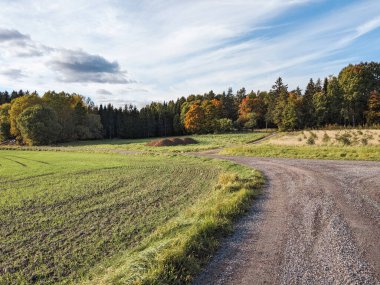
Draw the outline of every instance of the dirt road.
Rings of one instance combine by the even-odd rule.
[[[380,284],[380,162],[330,161],[290,159],[227,157],[218,156],[261,170],[267,178],[268,182],[263,195],[248,214],[237,225],[233,235],[224,241],[219,251],[205,270],[193,284]]]

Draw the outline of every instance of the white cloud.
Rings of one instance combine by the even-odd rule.
[[[0,11],[0,57],[0,63],[10,69],[20,69],[25,77],[15,76],[11,81],[8,74],[0,73],[0,78],[7,82],[6,86],[43,91],[50,89],[78,92],[91,97],[98,103],[108,100],[120,105],[130,102],[148,102],[152,100],[166,100],[193,93],[202,93],[212,89],[220,91],[230,86],[236,89],[244,85],[248,89],[269,89],[277,76],[283,76],[290,86],[305,85],[308,78],[335,73],[350,61],[361,60],[366,50],[353,50],[348,48],[370,33],[376,33],[380,23],[379,13],[380,1],[360,1],[344,7],[328,10],[321,16],[315,17],[311,14],[300,22],[298,26],[293,24],[292,12],[313,5],[326,4],[326,0],[262,0],[258,1],[228,0],[161,1],[81,0],[34,1],[18,0],[7,2]],[[29,44],[28,48],[9,49],[9,42],[1,44],[1,30],[5,38],[11,35]],[[38,57],[20,58],[20,52],[29,50],[40,53]],[[104,90],[112,94],[101,94],[100,90]]]

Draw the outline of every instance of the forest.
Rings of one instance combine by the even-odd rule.
[[[132,105],[116,108],[110,104],[97,106],[90,99],[77,94],[49,91],[41,96],[35,92],[24,91],[0,92],[0,141],[7,142],[11,141],[29,145],[45,145],[61,142],[80,140],[108,138],[140,138],[189,134],[219,133],[258,128],[277,128],[285,131],[309,128],[322,128],[328,126],[362,126],[375,127],[380,125],[380,62],[364,62],[354,65],[350,64],[342,69],[337,76],[329,76],[323,79],[310,80],[304,91],[298,87],[291,91],[280,76],[269,91],[249,91],[243,88],[234,93],[231,88],[219,95],[211,91],[202,95],[191,95],[167,102],[154,102],[140,109]]]

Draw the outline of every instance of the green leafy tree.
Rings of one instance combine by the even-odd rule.
[[[7,140],[11,138],[10,127],[9,115],[9,111],[11,107],[10,103],[8,103],[0,105],[0,142],[3,141]]]
[[[17,122],[23,142],[29,145],[47,145],[53,143],[57,141],[61,126],[58,122],[57,116],[55,112],[52,108],[46,106],[38,105],[26,108],[17,118]]]
[[[11,102],[11,108],[9,111],[10,131],[11,135],[17,139],[17,140],[21,141],[22,139],[19,127],[17,123],[17,120],[19,116],[23,111],[29,107],[39,104],[42,104],[42,99],[36,94],[33,94],[29,95],[23,96],[15,98]]]
[[[313,102],[315,113],[315,122],[317,127],[321,127],[327,123],[328,109],[328,101],[327,94],[324,94],[326,93],[320,91],[315,94],[313,98]]]
[[[368,99],[370,95],[371,91],[373,91],[376,85],[376,80],[371,70],[366,63],[362,63],[357,65],[350,65],[342,69],[343,70],[339,73],[338,80],[343,91],[344,107],[344,113],[346,121],[351,123],[353,126],[364,123],[364,112],[366,111],[368,104]]]
[[[280,102],[282,106],[277,106],[280,100],[284,101],[285,95],[283,94],[287,94],[288,90],[288,86],[283,83],[283,81],[281,77],[279,77],[276,81],[266,98],[266,102],[265,103],[268,107],[267,112],[265,116],[266,126],[273,124],[277,124],[280,117],[279,118],[280,113],[279,108],[284,108],[285,106],[284,102]],[[279,99],[282,95],[283,99]]]
[[[75,133],[74,110],[73,102],[79,99],[73,99],[73,95],[63,92],[57,93],[53,91],[47,91],[42,97],[43,102],[50,107],[53,108],[57,115],[58,121],[62,127],[59,136],[61,141],[69,141],[77,138]]]
[[[222,133],[229,132],[233,130],[233,123],[231,119],[226,118],[222,118],[222,119],[217,120],[216,125],[216,130],[218,133]]]
[[[302,105],[301,112],[302,116],[301,120],[303,128],[304,127],[313,127],[315,124],[315,111],[313,101],[314,96],[318,89],[318,85],[317,87],[312,78],[310,80],[305,90],[305,93],[302,98]]]
[[[276,101],[276,104],[273,113],[273,120],[276,125],[281,129],[284,129],[284,117],[285,113],[288,103],[288,98],[289,96],[287,90],[283,89],[280,94]]]
[[[334,124],[342,124],[343,122],[343,92],[341,88],[338,80],[337,77],[330,77],[329,82],[327,86],[327,94],[326,94],[328,110],[327,111],[327,123]]]

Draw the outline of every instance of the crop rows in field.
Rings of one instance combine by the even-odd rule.
[[[69,282],[81,278],[89,268],[115,254],[135,247],[158,226],[163,224],[204,195],[211,188],[219,172],[218,168],[200,160],[163,157],[132,157],[101,154],[68,153],[49,153],[0,151],[1,164],[0,169],[0,260],[0,284],[18,284],[27,283],[53,284]],[[201,175],[205,179],[198,179]]]

